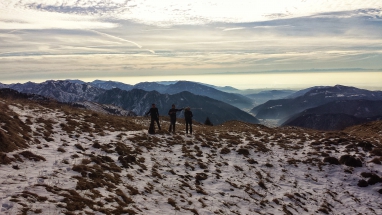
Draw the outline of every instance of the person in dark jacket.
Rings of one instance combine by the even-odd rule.
[[[151,118],[150,126],[154,127],[154,122],[156,122],[159,130],[161,130],[161,128],[159,122],[159,113],[158,108],[154,105],[156,104],[152,104],[152,106],[149,111],[144,115],[146,115],[150,114]]]
[[[174,104],[172,104],[172,108],[169,110],[168,114],[170,117],[170,121],[169,132],[171,132],[171,129],[173,133],[175,133],[175,129],[176,117],[176,112],[178,111],[182,111],[183,109],[184,108],[180,109],[176,109]]]
[[[192,134],[192,119],[193,115],[191,109],[190,111],[190,107],[186,107],[188,108],[185,108],[184,117],[185,115],[186,127],[186,134],[188,134],[188,125],[190,129],[190,134]]]

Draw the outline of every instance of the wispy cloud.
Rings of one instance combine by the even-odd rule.
[[[5,33],[7,34],[11,34],[17,31],[20,31],[16,29],[17,30],[13,30],[11,31]]]
[[[90,29],[87,30],[94,32],[103,36],[109,37],[109,38],[120,41],[130,43],[138,47],[138,48],[142,48],[143,47],[135,42],[128,40],[125,39],[120,37],[115,36],[105,33]]]
[[[235,28],[226,28],[222,30],[224,31],[234,31],[246,29],[243,27],[237,27]]]
[[[16,2],[6,2],[2,1],[0,4],[0,29],[15,29],[13,30],[22,29],[78,29],[89,28],[96,29],[115,28],[117,24],[101,20],[99,17],[90,15],[81,15],[74,13],[70,13],[63,11],[54,11],[44,10],[40,8],[30,8],[27,3],[22,1]]]
[[[289,25],[271,25],[273,26],[269,25],[262,25],[260,26],[254,26],[253,28],[265,29],[280,28],[290,28],[294,26]]]
[[[148,51],[153,54],[157,53],[153,50],[147,49],[146,49]]]
[[[1,17],[3,28],[8,28],[7,21],[12,20],[13,24],[18,23],[18,28],[54,28],[53,22],[57,28],[69,28],[70,24],[74,27],[93,28],[91,29],[116,27],[112,23],[103,21],[107,19],[122,20],[127,20],[150,25],[165,26],[191,24],[192,25],[218,22],[229,23],[243,23],[265,21],[280,19],[313,16],[319,14],[324,14],[334,16],[344,16],[345,14],[337,13],[344,11],[357,11],[347,13],[346,16],[368,16],[372,17],[381,16],[382,2],[373,0],[353,0],[349,1],[337,0],[333,0],[329,1],[325,0],[306,1],[296,0],[268,0],[266,3],[261,0],[243,0],[239,2],[232,0],[215,0],[201,1],[185,0],[181,1],[177,0],[162,0],[164,1],[150,0],[143,1],[137,0],[117,0],[113,1],[105,0],[80,1],[74,0],[44,0],[40,1],[32,0],[21,0],[17,1],[6,1],[0,3]]]

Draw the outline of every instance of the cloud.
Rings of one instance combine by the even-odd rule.
[[[337,0],[309,0],[305,1],[297,0],[270,0],[266,1],[260,0],[240,0],[242,1],[227,0],[223,1],[219,0],[196,1],[192,0],[165,0],[161,1],[153,0],[113,0],[115,1],[103,0],[82,1],[74,0],[21,0],[13,2],[3,1],[0,4],[0,12],[1,28],[6,29],[11,29],[12,24],[16,29],[34,28],[38,29],[45,28],[59,28],[70,29],[89,28],[94,29],[111,28],[116,27],[121,20],[126,20],[147,25],[165,26],[180,25],[193,25],[213,23],[245,23],[267,21],[271,20],[312,16],[320,14],[320,16],[345,16],[340,12],[347,11],[356,11],[346,14],[346,16],[365,16],[376,17],[381,16],[382,1],[368,0],[353,0],[349,1]]]
[[[135,0],[128,2],[136,6],[131,8],[128,14],[121,14],[122,17],[127,17],[138,22],[153,25],[163,25],[202,24],[218,22],[227,23],[241,23],[265,21],[279,19],[303,17],[324,13],[329,13],[343,11],[351,11],[370,8],[382,8],[382,2],[370,0],[352,0],[351,2],[339,0],[333,0],[329,1],[325,0],[306,1],[296,0],[269,0],[265,2],[261,0],[243,0],[239,2],[231,0],[227,1],[216,0],[204,1],[162,1],[150,0],[143,2]],[[366,14],[372,11],[365,10]]]
[[[79,15],[75,13],[68,13],[62,12],[41,10],[34,8],[30,8],[21,1],[17,4],[6,4],[3,0],[0,4],[0,29],[7,29],[11,30],[24,29],[82,29],[86,28],[99,29],[114,28],[118,26],[118,24],[105,21],[101,20],[99,17],[90,15]]]

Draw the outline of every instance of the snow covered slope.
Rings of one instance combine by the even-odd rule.
[[[356,130],[361,127],[350,129],[351,133],[339,132],[321,132],[290,127],[272,129],[264,126],[233,121],[217,126],[194,125],[194,136],[184,135],[184,121],[178,121],[176,134],[170,134],[162,130],[153,135],[147,135],[149,119],[140,117],[118,117],[47,102],[41,103],[25,100],[0,98],[0,179],[0,214],[178,214],[354,214],[382,214],[381,198],[382,194],[381,174],[382,170],[381,161],[382,151],[379,134],[358,137]],[[161,122],[163,128],[167,128],[169,122],[164,118]],[[382,123],[372,126],[381,128]],[[16,146],[14,140],[20,141]],[[382,130],[376,129],[367,132]]]
[[[78,102],[70,103],[70,105],[75,106],[89,110],[91,110],[104,114],[110,114],[122,116],[136,116],[136,114],[135,113],[131,111],[125,110],[117,106],[105,104],[101,104],[93,102],[87,101],[83,101],[85,102]]]
[[[13,89],[23,93],[42,95],[43,96],[54,99],[61,102],[66,102],[89,101],[93,101],[95,97],[104,92],[105,90],[100,88],[94,87],[92,85],[85,83],[80,84],[78,80],[74,83],[75,82],[58,80],[58,81],[53,80],[49,80],[42,83],[27,82],[23,84],[15,84],[9,85],[11,89]]]

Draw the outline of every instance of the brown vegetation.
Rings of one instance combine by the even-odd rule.
[[[30,133],[31,131],[30,127],[22,122],[19,118],[17,114],[11,110],[9,108],[7,103],[0,103],[0,121],[3,125],[0,125],[0,152],[10,152],[16,150],[20,148],[27,148],[28,146],[27,142],[31,139]]]

